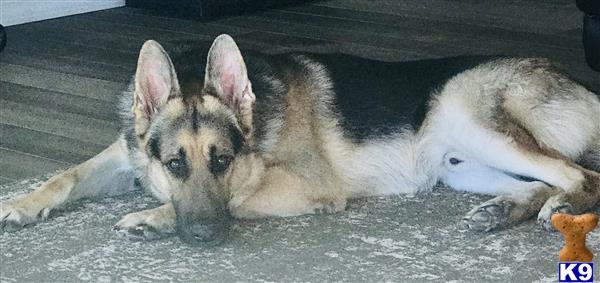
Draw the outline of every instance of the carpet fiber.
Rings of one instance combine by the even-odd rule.
[[[140,192],[117,198],[81,201],[53,214],[49,220],[14,233],[0,234],[0,282],[27,281],[149,281],[251,281],[255,282],[274,281],[314,281],[378,282],[385,281],[451,281],[455,282],[500,281],[527,282],[535,281],[556,282],[557,254],[562,246],[562,235],[544,231],[532,220],[507,230],[491,233],[476,233],[459,230],[457,222],[471,207],[489,198],[484,196],[438,189],[432,193],[413,196],[395,196],[363,199],[350,202],[346,211],[333,215],[321,215],[239,222],[234,227],[231,238],[221,246],[209,248],[191,248],[175,237],[151,242],[135,242],[118,237],[110,228],[125,214],[159,205],[153,198]],[[3,185],[1,202],[39,186],[39,178]],[[588,245],[596,254],[596,265],[600,264],[600,228],[588,235]]]

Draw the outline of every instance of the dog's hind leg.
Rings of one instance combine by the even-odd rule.
[[[600,117],[600,102],[594,94],[553,70],[547,61],[538,59],[522,60],[501,60],[473,69],[455,77],[446,84],[431,109],[426,125],[433,138],[445,152],[455,151],[473,159],[479,164],[507,175],[546,184],[550,188],[557,188],[560,194],[550,197],[539,216],[548,222],[552,213],[570,206],[574,207],[573,211],[583,211],[591,208],[598,200],[600,191],[599,183],[593,172],[589,172],[573,163],[600,137],[600,128],[596,117]],[[489,190],[488,193],[513,195],[510,187],[503,190]],[[516,185],[512,190],[516,192],[528,188]],[[460,165],[457,158],[443,160]],[[477,188],[494,187],[481,182]],[[594,162],[595,158],[586,158]],[[436,155],[441,156],[438,149]]]
[[[477,206],[464,216],[461,221],[461,225],[465,228],[480,231],[487,231],[507,227],[533,217],[550,197],[559,193],[560,189],[551,187],[540,181],[529,179],[498,170],[478,162],[472,157],[452,152],[447,154],[445,158],[451,160],[445,162],[441,181],[453,188],[459,190],[496,195],[496,197]]]
[[[497,158],[494,160],[510,160],[512,154],[516,161],[520,156],[531,164],[530,173],[539,170],[540,174],[532,174],[527,176],[541,181],[553,187],[561,189],[556,193],[552,193],[538,213],[538,221],[546,230],[553,230],[550,220],[553,213],[560,212],[579,214],[594,207],[600,200],[600,174],[577,165],[570,159],[554,149],[540,146],[537,141],[516,123],[508,122],[505,128],[505,134],[512,139],[512,143],[506,143],[505,152],[506,156]],[[511,168],[500,162],[495,163],[489,162],[491,166],[504,171],[519,175],[527,171],[520,171],[519,165]]]
[[[7,203],[0,204],[0,231],[13,231],[21,229],[26,225],[34,223],[47,218],[50,212],[69,202],[80,198],[107,195],[116,195],[127,191],[133,187],[134,175],[129,163],[125,141],[120,137],[116,142],[94,157],[51,178],[34,191]]]
[[[590,209],[600,202],[600,173],[582,168],[579,169],[585,174],[585,181],[577,188],[566,192],[562,192],[549,198],[540,211],[538,215],[538,223],[544,228],[548,230],[555,230],[551,223],[551,215],[557,212],[573,214],[580,214]]]
[[[519,203],[528,209],[516,209],[528,212],[520,214],[510,213],[512,218],[505,221],[507,224],[516,223],[519,217],[522,220],[529,218],[536,208],[540,210],[538,216],[538,221],[545,229],[553,230],[550,220],[553,213],[557,212],[576,213],[581,213],[591,208],[600,201],[600,174],[581,167],[557,151],[550,148],[540,147],[535,140],[522,129],[515,124],[506,128],[505,136],[501,138],[491,139],[494,151],[478,155],[480,161],[496,169],[508,174],[519,175],[548,184],[545,191],[543,186],[537,189],[538,193],[532,194],[533,198],[526,198],[518,202],[513,201],[513,206],[520,207]],[[527,188],[517,186],[513,188],[517,193]],[[543,206],[539,206],[541,200],[548,199]],[[550,187],[559,189],[557,192],[554,188],[551,193],[547,191]],[[510,142],[502,142],[507,136]],[[499,201],[502,197],[494,200]]]
[[[473,176],[450,174],[445,177],[451,186],[470,191],[502,195],[483,204],[471,211],[463,220],[465,226],[477,230],[489,230],[517,223],[532,216],[541,209],[538,219],[547,228],[552,213],[559,211],[581,212],[591,208],[600,199],[600,183],[595,172],[585,170],[557,151],[540,145],[526,130],[508,118],[497,132],[471,123],[469,139],[456,137],[454,147],[463,156],[445,155],[444,162],[449,171],[469,163],[471,157],[477,165],[475,169],[482,168],[502,175],[528,179],[533,185],[512,184],[500,187],[496,179],[474,178]],[[461,182],[471,186],[461,188]],[[473,180],[484,180],[476,185]]]
[[[476,156],[478,161],[500,171],[506,172],[535,179],[540,180],[553,186],[559,187],[567,191],[578,188],[585,178],[583,173],[579,170],[569,165],[569,161],[561,158],[557,158],[547,155],[535,142],[531,143],[521,143],[520,138],[509,134],[504,134],[479,127],[478,130],[476,126],[471,133],[479,137],[464,142],[461,146],[462,149],[468,151],[470,156]]]
[[[479,231],[490,231],[496,229],[504,228],[521,222],[534,216],[542,207],[547,200],[553,196],[557,195],[561,190],[557,188],[552,188],[541,182],[535,181],[527,183],[525,182],[515,188],[519,191],[512,194],[501,195],[487,201],[475,207],[462,218],[461,224],[464,228]]]
[[[545,229],[553,230],[550,220],[553,213],[558,212],[573,213],[578,214],[590,209],[600,201],[600,174],[586,169],[579,166],[569,159],[553,149],[540,147],[532,140],[523,135],[516,134],[512,131],[507,131],[510,142],[502,142],[506,137],[491,139],[486,148],[493,148],[493,150],[477,155],[480,161],[497,170],[513,175],[518,175],[543,182],[549,187],[558,188],[559,191],[548,195],[541,185],[539,193],[533,195],[533,199],[521,200],[527,213],[517,214],[511,213],[513,219],[506,219],[506,224],[517,223],[518,219],[523,220],[529,218],[536,208],[540,210],[538,216],[538,221]],[[471,212],[466,218],[474,219],[475,215],[484,219],[481,214]],[[493,224],[478,230],[489,230],[495,228]],[[547,197],[546,203],[542,207],[538,206],[539,202]],[[518,192],[525,188],[516,185],[513,189]],[[478,227],[486,224],[471,224],[472,228]],[[512,201],[513,205],[519,207],[519,202]],[[501,197],[492,201],[497,202],[503,200]]]

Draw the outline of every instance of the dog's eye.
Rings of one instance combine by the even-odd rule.
[[[177,159],[171,159],[167,164],[167,168],[171,171],[177,171],[180,167],[181,169],[182,164],[181,160]]]
[[[182,178],[184,178],[187,174],[187,166],[185,160],[184,160],[180,158],[176,158],[169,160],[165,165],[170,172],[177,177]]]
[[[232,157],[228,155],[218,155],[211,163],[211,170],[214,174],[218,174],[221,173],[227,169],[231,163]]]

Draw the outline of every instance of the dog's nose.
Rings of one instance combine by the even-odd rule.
[[[207,224],[201,223],[202,224],[195,223],[197,224],[192,224],[186,227],[180,227],[180,232],[179,234],[181,239],[188,244],[196,246],[202,245],[203,246],[212,246],[217,245],[223,242],[227,236],[229,228],[229,226],[224,223],[211,223]]]
[[[194,239],[195,240],[201,242],[210,242],[214,240],[216,238],[217,234],[217,228],[218,230],[217,224],[194,224],[190,229],[190,234]]]

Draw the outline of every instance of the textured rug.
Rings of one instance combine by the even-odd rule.
[[[490,197],[439,189],[432,193],[413,196],[397,196],[362,199],[350,202],[347,211],[333,215],[321,215],[239,222],[235,225],[232,237],[221,246],[210,248],[193,248],[185,245],[176,237],[150,242],[135,242],[118,237],[110,228],[125,214],[159,205],[150,196],[139,193],[116,198],[81,201],[53,214],[50,220],[13,233],[0,234],[0,282],[142,281],[263,282],[271,281],[302,282],[344,281],[349,282],[415,281],[460,282],[500,281],[505,282],[557,282],[557,253],[562,247],[562,236],[544,231],[532,220],[507,230],[491,233],[476,233],[460,230],[457,224],[459,219],[473,206]],[[40,183],[39,179],[19,182],[0,187],[0,202],[35,188]],[[588,244],[596,253],[596,271],[600,270],[600,228],[589,234]]]

